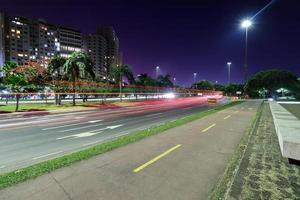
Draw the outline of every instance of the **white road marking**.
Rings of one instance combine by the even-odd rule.
[[[2,165],[4,166],[0,166],[0,169],[2,169],[6,167],[7,166]]]
[[[146,117],[159,115],[164,114],[162,113],[154,113],[156,114],[151,114],[144,116]]]
[[[89,137],[103,132],[104,130],[109,129],[113,129],[123,126],[123,124],[118,124],[120,125],[108,126],[106,128],[98,129],[90,131],[77,134],[70,135],[57,138],[55,139],[58,140],[70,138],[76,138]]]
[[[88,143],[83,144],[82,146],[88,146],[102,142],[104,140],[98,140],[100,141],[96,141]]]
[[[97,132],[85,132],[77,134],[67,136],[56,138],[56,140],[58,140],[70,138],[78,138],[89,137],[95,135],[96,135],[103,132],[104,131],[101,131]]]
[[[89,123],[94,123],[99,122],[104,120],[92,120],[94,121],[89,121]]]
[[[31,120],[39,117],[29,117],[27,118],[14,118],[4,119],[0,120],[0,122],[14,121],[18,121]]]
[[[82,123],[71,124],[63,125],[59,126],[46,128],[42,129],[43,130],[49,130],[61,128],[66,127],[78,125],[85,124],[86,122]]]
[[[59,119],[45,119],[47,120],[32,121],[27,122],[13,123],[0,125],[0,128],[4,128],[12,126],[22,125],[26,125],[39,123],[43,122],[56,121]]]
[[[104,120],[96,120],[94,121],[84,122],[72,124],[63,125],[59,126],[46,128],[42,129],[43,130],[49,130],[62,128],[72,126],[84,124],[90,123],[94,123],[99,122]],[[75,120],[73,121],[77,121],[79,120]]]
[[[70,129],[62,130],[58,132],[64,133],[62,132],[67,132],[75,130],[85,129],[86,128],[100,126],[104,124],[93,124],[95,125],[91,125],[79,127]]]
[[[64,152],[62,151],[58,151],[56,152],[55,152],[43,155],[32,158],[32,160],[35,160],[46,157],[53,155],[54,155]]]

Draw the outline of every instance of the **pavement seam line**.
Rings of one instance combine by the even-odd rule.
[[[217,123],[215,123],[211,125],[205,129],[202,130],[202,133],[207,131],[217,125],[215,124]]]
[[[137,173],[138,172],[142,170],[148,166],[152,164],[157,161],[163,157],[167,155],[178,148],[182,146],[183,145],[179,144],[173,147],[161,154],[157,156],[149,161],[138,167],[133,170],[133,172]]]

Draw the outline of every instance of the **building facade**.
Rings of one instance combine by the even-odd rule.
[[[84,50],[91,59],[93,63],[93,69],[97,77],[106,79],[108,70],[106,61],[107,43],[106,39],[100,35],[96,34],[89,34],[84,37]]]
[[[3,66],[4,61],[13,61],[20,65],[24,64],[28,61],[40,61],[46,67],[49,60],[56,55],[67,57],[74,52],[83,51],[82,44],[82,36],[79,30],[69,28],[50,24],[42,20],[34,20],[16,16],[11,16],[0,12],[0,24],[1,28],[0,35],[0,66]]]
[[[119,49],[119,40],[117,36],[116,35],[115,31],[112,27],[108,26],[102,26],[97,28],[96,34],[100,35],[105,38],[106,42],[107,42],[106,57],[105,56],[106,62],[106,67],[108,68],[112,65],[117,65],[121,64],[119,61],[120,52]]]
[[[78,30],[71,28],[50,24],[43,20],[34,20],[22,17],[9,15],[0,12],[0,66],[1,68],[6,61],[12,61],[20,65],[24,64],[29,61],[38,61],[43,64],[41,65],[46,67],[50,59],[56,55],[59,55],[63,57],[69,57],[71,53],[83,51],[90,57],[94,65],[93,69],[97,77],[106,79],[110,65],[115,65],[122,64],[121,54],[119,50],[119,41],[113,28],[108,26],[102,26],[98,28],[95,34],[90,34],[85,36]]]

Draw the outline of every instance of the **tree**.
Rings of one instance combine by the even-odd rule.
[[[66,62],[66,58],[62,57],[57,55],[58,56],[53,57],[48,64],[48,66],[47,71],[49,75],[53,81],[57,78],[59,79],[60,75],[60,70],[64,68],[63,67]],[[55,94],[55,100],[56,104],[60,104],[61,103],[59,95]],[[57,92],[58,88],[56,87],[54,87],[55,92]]]
[[[134,83],[134,78],[133,73],[129,66],[127,65],[112,65],[110,69],[109,75],[110,79],[114,80],[115,83],[119,83],[119,93],[121,101],[122,99],[122,91],[123,77],[126,77],[131,85],[132,84]]]
[[[155,79],[154,79],[146,74],[147,73],[141,73],[143,74],[139,74],[136,79],[135,82],[136,85],[145,86],[155,86],[157,84]]]
[[[199,82],[192,85],[192,89],[193,88],[201,90],[213,90],[213,88],[214,88],[212,83],[210,81],[206,80],[203,80]]]
[[[69,78],[73,83],[72,89],[73,91],[73,106],[75,106],[76,105],[75,100],[76,86],[76,82],[77,80],[82,78],[82,79],[90,77],[95,78],[95,75],[93,71],[93,66],[91,61],[89,57],[85,54],[81,52],[75,52],[73,53],[72,53],[63,66],[63,70],[64,72]]]
[[[299,94],[300,90],[299,91],[300,85],[298,81],[297,82],[297,77],[289,71],[273,69],[274,70],[268,70],[259,72],[249,79],[245,87],[245,90],[247,94],[251,97],[256,97],[263,96],[260,94],[264,94],[269,97],[277,94],[276,90],[280,89],[281,88],[287,89],[296,95]]]
[[[16,93],[16,107],[15,111],[18,111],[19,107],[19,101],[20,95],[19,93],[21,92],[22,88],[28,84],[28,82],[24,73],[19,73],[19,72],[15,70],[18,66],[17,65],[15,62],[6,62],[4,65],[2,70],[3,74],[3,81],[7,86],[9,88],[14,92]]]
[[[244,89],[244,86],[241,84],[237,84],[234,83],[226,85],[224,91],[226,94],[226,95],[230,96],[234,96],[236,95],[238,91],[242,93],[243,93]]]
[[[213,85],[213,88],[217,91],[224,91],[225,90],[225,86],[220,84],[217,84],[217,83]]]
[[[157,79],[158,86],[163,87],[173,87],[173,82],[169,79],[171,79],[171,76],[168,74],[164,76],[163,75],[159,75]]]
[[[122,82],[123,77],[126,77],[131,85],[132,84],[134,83],[134,78],[133,73],[129,65],[114,65],[112,66],[111,66],[109,74],[110,78],[114,80],[115,83],[117,83],[121,84]]]

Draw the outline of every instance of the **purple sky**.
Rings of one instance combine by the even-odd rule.
[[[148,0],[124,1],[108,0],[104,1],[98,0],[25,0],[1,0],[0,10],[13,14],[34,18],[41,18],[51,23],[55,23],[77,28],[86,33],[93,33],[98,25],[110,25],[114,27],[120,40],[120,45],[124,55],[124,62],[131,65],[136,74],[144,72],[154,75],[156,65],[160,66],[162,74],[168,73],[176,77],[178,83],[188,86],[192,83],[194,71],[198,74],[197,79],[205,79],[222,83],[227,83],[227,74],[226,61],[232,61],[232,82],[242,82],[243,72],[244,32],[240,27],[240,19],[253,15],[271,0],[225,0],[221,1],[213,0],[174,0],[160,1]],[[252,74],[260,70],[272,68],[279,68],[289,70],[300,75],[300,57],[299,53],[300,35],[300,0],[277,0],[266,10],[256,17],[254,25],[249,31],[249,73]]]

